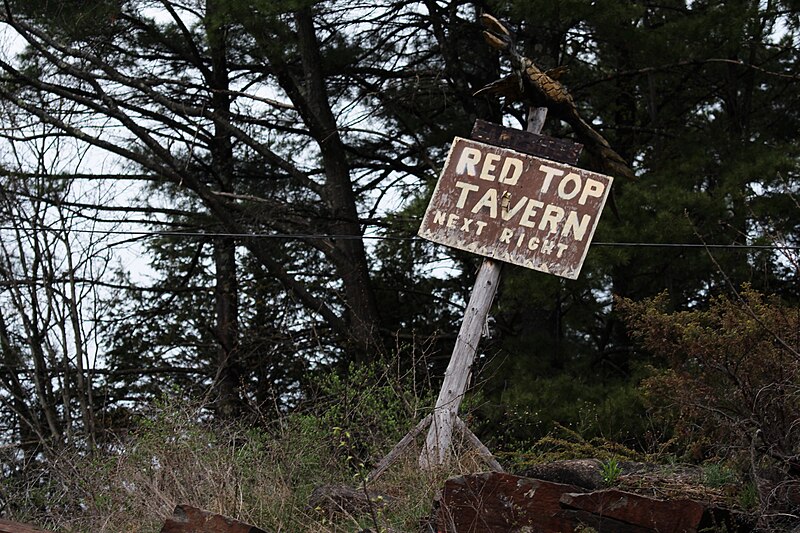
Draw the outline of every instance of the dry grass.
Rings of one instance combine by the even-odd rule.
[[[446,469],[424,473],[417,465],[418,448],[412,446],[385,473],[367,488],[391,497],[391,503],[382,509],[376,507],[358,515],[343,512],[332,518],[308,506],[309,498],[316,485],[341,484],[360,489],[370,465],[381,459],[398,439],[396,433],[376,443],[343,442],[341,429],[330,426],[325,418],[312,414],[290,414],[266,430],[258,430],[239,424],[209,423],[203,408],[175,401],[153,408],[128,438],[90,457],[77,453],[65,453],[52,460],[39,478],[38,497],[30,498],[30,485],[13,487],[3,496],[16,504],[5,512],[7,517],[58,531],[104,533],[158,532],[177,504],[188,504],[252,524],[273,532],[321,532],[358,531],[367,527],[377,531],[419,531],[419,524],[431,515],[435,493],[448,477],[486,469],[472,452],[464,452]],[[350,446],[372,450],[366,464],[356,463],[350,454]],[[405,431],[415,424],[411,419],[397,423]]]

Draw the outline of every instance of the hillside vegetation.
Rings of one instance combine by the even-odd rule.
[[[481,258],[421,239],[416,234],[454,137],[468,137],[476,119],[523,130],[528,106],[479,90],[511,73],[512,60],[484,41],[481,13],[496,16],[495,45],[507,42],[568,89],[580,119],[553,106],[542,133],[565,140],[603,136],[615,154],[616,166],[603,165],[586,149],[576,165],[587,170],[620,169],[577,280],[505,264],[479,345],[461,418],[511,472],[522,472],[547,460],[596,457],[614,478],[614,465],[629,460],[705,472],[717,498],[752,513],[762,530],[791,529],[798,519],[798,409],[800,178],[800,3],[788,0],[368,0],[4,0],[0,10],[0,515],[66,531],[153,531],[177,502],[189,503],[283,532],[393,528],[411,532],[429,512],[435,490],[448,475],[484,468],[466,447],[457,446],[459,459],[441,472],[419,473],[413,449],[371,486],[394,500],[361,516],[325,516],[308,505],[314,486],[334,483],[363,488],[364,474],[433,408]],[[531,223],[536,202],[528,192],[514,197],[515,217],[496,214],[504,197],[499,189],[469,208],[490,211],[498,223]],[[569,233],[588,237],[588,226],[574,212]],[[558,232],[557,208],[540,231]],[[479,226],[463,216],[457,230]]]

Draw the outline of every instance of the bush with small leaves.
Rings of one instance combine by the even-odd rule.
[[[641,302],[619,300],[618,305],[634,335],[649,352],[662,358],[667,368],[642,383],[654,414],[673,430],[671,438],[667,443],[690,459],[699,460],[713,458],[737,465],[741,475],[752,480],[758,490],[762,510],[776,510],[800,515],[800,309],[788,306],[773,298],[766,297],[745,286],[742,291],[730,297],[721,296],[713,299],[707,309],[672,312],[666,311],[667,295]]]

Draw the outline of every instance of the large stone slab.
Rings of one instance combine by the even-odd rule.
[[[705,513],[706,505],[688,499],[660,500],[614,489],[608,489],[589,493],[569,493],[562,495],[560,502],[564,507],[583,511],[596,515],[611,518],[635,525],[657,530],[664,533],[677,533],[689,531],[696,531]]]
[[[443,533],[533,533],[570,532],[585,528],[618,533],[692,533],[709,530],[718,530],[732,532],[753,530],[750,526],[729,510],[686,498],[658,499],[615,489],[608,489],[591,492],[573,485],[492,472],[458,477],[447,480],[441,494],[436,513],[436,531]]]
[[[672,499],[657,499],[615,489],[607,489],[589,493],[573,494],[569,493],[562,495],[560,503],[564,507],[618,520],[628,524],[644,527],[662,533],[679,533],[699,531],[716,528],[729,532],[746,530],[729,510],[717,507],[686,498]]]
[[[515,531],[572,531],[574,527],[572,519],[561,515],[560,499],[563,494],[579,490],[577,486],[542,481],[500,473],[490,472],[448,479],[443,488],[436,515],[437,531],[444,533],[507,533]]]
[[[268,533],[259,528],[222,515],[212,513],[187,505],[180,505],[176,506],[172,517],[166,521],[160,533]]]

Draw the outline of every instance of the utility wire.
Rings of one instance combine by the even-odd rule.
[[[593,242],[590,246],[619,247],[660,248],[690,248],[713,249],[744,249],[767,250],[800,250],[800,245],[774,245],[736,244],[711,244],[689,243],[652,243],[630,242]]]
[[[69,233],[101,234],[106,235],[124,235],[143,238],[154,237],[181,237],[202,238],[217,237],[249,239],[309,240],[314,239],[339,240],[352,240],[356,239],[386,241],[425,241],[417,236],[356,235],[348,234],[307,234],[269,233],[245,233],[190,231],[124,230],[67,229]],[[712,249],[742,249],[765,250],[800,250],[800,245],[760,244],[723,244],[677,243],[630,242],[593,242],[590,246],[638,248],[689,248]],[[65,232],[59,228],[40,228],[4,226],[0,226],[0,231],[11,231],[20,230],[30,232],[38,231]]]

